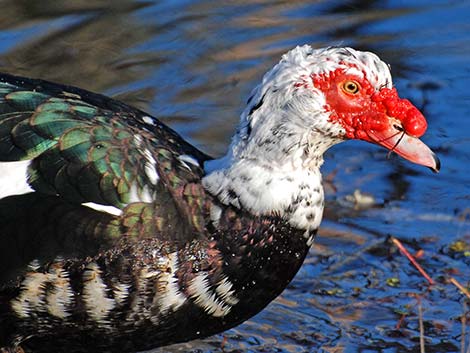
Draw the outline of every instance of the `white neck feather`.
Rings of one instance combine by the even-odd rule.
[[[308,46],[298,47],[284,55],[279,63],[265,75],[260,85],[255,88],[246,108],[241,115],[241,120],[228,152],[225,156],[217,160],[206,162],[205,167],[206,175],[203,180],[203,186],[223,203],[247,210],[258,215],[279,215],[288,221],[294,227],[311,231],[318,228],[322,217],[324,198],[321,182],[320,166],[323,162],[323,153],[331,146],[342,141],[345,132],[341,125],[329,122],[329,113],[325,110],[326,102],[323,93],[314,87],[311,80],[304,80],[316,74],[335,70],[344,67],[362,74],[361,67],[371,65],[371,60],[376,67],[378,61],[384,65],[384,70],[388,72],[388,68],[373,54],[358,52],[351,49],[330,48],[315,50]],[[343,63],[346,59],[355,60],[354,65],[347,67]],[[335,54],[337,60],[330,60]],[[297,87],[300,81],[303,87]]]
[[[247,210],[258,215],[279,215],[289,221],[292,226],[310,231],[318,228],[323,214],[323,192],[321,181],[320,167],[323,162],[322,153],[338,140],[326,138],[321,130],[322,120],[326,123],[328,117],[322,108],[325,103],[323,95],[315,89],[300,91],[295,90],[294,83],[299,76],[286,72],[282,62],[265,75],[262,83],[255,89],[247,107],[241,115],[241,121],[227,154],[220,159],[207,162],[205,168],[207,174],[202,183],[210,193],[214,195],[223,203]],[[318,123],[313,126],[313,119]]]

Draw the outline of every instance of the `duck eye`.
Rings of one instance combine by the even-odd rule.
[[[359,85],[358,83],[354,81],[349,80],[344,82],[343,83],[342,88],[344,92],[351,94],[356,94],[359,90]]]

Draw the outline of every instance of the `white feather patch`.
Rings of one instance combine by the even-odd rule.
[[[178,256],[177,252],[168,254],[168,262],[165,267],[167,268],[162,272],[157,281],[156,293],[153,300],[153,304],[159,305],[160,311],[163,315],[170,310],[176,311],[186,301],[186,297],[180,290],[178,284],[178,280],[175,274],[178,269]]]
[[[151,152],[147,149],[144,150],[144,155],[146,159],[145,168],[145,172],[150,181],[155,186],[160,178],[157,169],[157,163]]]
[[[89,203],[82,203],[82,206],[85,206],[93,209],[99,211],[107,213],[116,216],[121,216],[123,211],[117,207],[106,205],[97,204],[92,202],[87,202]]]
[[[63,319],[71,315],[68,310],[73,302],[73,293],[68,276],[68,272],[59,266],[51,267],[50,275],[52,282],[53,288],[48,294],[46,298],[47,308],[48,312],[55,317]]]
[[[188,290],[190,294],[193,299],[195,304],[202,308],[209,314],[215,317],[222,317],[228,314],[231,310],[231,306],[226,304],[221,300],[217,298],[217,295],[209,287],[209,282],[206,273],[198,273],[191,281],[189,285]]]
[[[101,271],[99,267],[96,263],[89,263],[83,273],[83,297],[87,313],[97,324],[107,324],[107,317],[114,308],[116,304],[114,299],[108,297],[107,292],[108,290],[101,277]]]
[[[213,203],[210,207],[210,219],[215,226],[217,227],[219,223],[222,213],[222,208],[217,205],[218,204]]]
[[[154,199],[150,190],[148,186],[146,185],[141,189],[140,190],[136,183],[132,183],[130,188],[129,203],[142,202],[147,203],[151,203],[155,200]]]
[[[129,290],[131,287],[131,285],[117,282],[119,283],[114,284],[113,289],[113,295],[117,305],[121,306],[124,305],[129,296]]]
[[[142,118],[145,123],[151,125],[155,126],[156,124],[154,119],[148,116],[143,116]]]
[[[19,195],[35,191],[30,187],[27,181],[27,169],[31,162],[32,161],[26,160],[28,161],[4,162],[0,162],[0,199],[8,196],[15,195]]]
[[[238,208],[246,209],[257,215],[263,214],[268,215],[276,213],[287,218],[291,225],[300,229],[313,230],[319,227],[323,211],[323,191],[321,183],[321,177],[320,172],[302,168],[296,168],[291,165],[284,168],[267,168],[262,165],[258,165],[255,160],[241,160],[225,169],[217,170],[204,177],[203,182],[204,187],[224,204],[230,204]],[[216,224],[220,216],[215,208],[210,212]],[[294,203],[295,199],[300,201]]]
[[[29,272],[25,274],[25,278],[21,284],[21,291],[19,296],[11,302],[11,306],[14,312],[20,317],[26,318],[32,315],[47,311],[51,315],[63,319],[70,315],[68,309],[73,303],[73,293],[67,273],[59,264],[54,264],[48,273],[34,272]],[[29,267],[34,271],[38,269],[38,262],[34,261]],[[46,290],[49,286],[50,289]]]
[[[134,142],[137,147],[140,147],[142,143],[143,139],[142,141],[142,136],[138,134],[134,135]]]
[[[133,300],[131,303],[131,312],[129,316],[128,315],[128,320],[134,320],[138,317],[148,319],[152,319],[151,307],[147,306],[146,302],[148,298],[152,293],[152,286],[154,278],[159,277],[160,271],[154,270],[149,270],[145,267],[140,270],[139,276],[137,280],[136,287],[137,295],[135,295]]]
[[[200,167],[200,165],[196,158],[193,157],[193,156],[185,154],[183,154],[178,156],[178,159],[182,164],[184,166],[188,169],[191,170],[190,166],[187,164],[195,165],[193,166]]]
[[[26,318],[30,316],[33,312],[46,311],[45,302],[45,290],[46,286],[49,281],[48,274],[33,272],[27,272],[21,284],[21,294],[15,299],[11,301],[11,306],[13,310],[19,317]]]
[[[218,284],[216,288],[216,292],[220,297],[225,302],[230,305],[235,305],[240,301],[234,295],[235,291],[233,289],[232,291],[233,284],[227,279],[229,278],[223,278]]]

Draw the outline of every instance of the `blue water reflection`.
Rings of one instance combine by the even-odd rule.
[[[0,15],[0,70],[8,72],[62,82],[113,95],[158,116],[195,144],[214,155],[224,152],[249,92],[283,52],[298,44],[310,43],[315,46],[348,45],[376,52],[391,65],[397,89],[423,110],[430,126],[423,140],[439,153],[443,170],[437,175],[394,156],[388,159],[386,151],[365,143],[351,142],[334,147],[328,152],[324,169],[327,182],[328,206],[321,236],[295,280],[279,299],[254,319],[226,333],[225,352],[419,352],[419,333],[416,295],[421,295],[427,352],[460,352],[462,294],[445,280],[452,274],[465,285],[470,279],[468,253],[456,251],[452,244],[461,240],[470,247],[470,4],[466,1],[241,1],[132,1],[100,2],[44,0],[40,2],[3,0]],[[420,262],[439,284],[428,291],[425,281],[386,238],[390,235],[400,238],[412,251],[425,250]],[[220,335],[201,341],[160,349],[155,352],[222,352]],[[376,201],[375,207],[361,210],[348,200],[356,189],[372,195]]]

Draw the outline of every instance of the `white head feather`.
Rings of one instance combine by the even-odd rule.
[[[314,86],[311,77],[341,69],[348,73],[367,78],[369,82],[378,89],[382,87],[391,87],[392,83],[389,67],[373,53],[356,51],[350,48],[336,48],[314,49],[305,44],[286,53],[275,67],[265,74],[261,83],[253,91],[247,106],[241,115],[240,123],[227,154],[220,159],[207,162],[205,168],[207,175],[203,180],[204,187],[223,203],[242,208],[259,215],[279,214],[288,220],[292,226],[309,231],[317,229],[321,220],[323,208],[323,193],[319,168],[323,162],[323,153],[331,146],[342,141],[345,131],[341,125],[330,121],[324,94]]]

